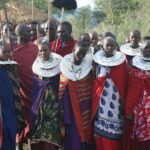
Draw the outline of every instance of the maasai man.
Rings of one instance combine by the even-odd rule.
[[[49,42],[51,46],[51,43],[56,40],[56,36],[57,24],[55,20],[51,20],[51,21],[49,24],[48,21],[44,23],[44,29],[43,29],[46,35],[44,36],[39,37],[34,43],[37,45],[39,44],[37,43],[41,41],[41,40]],[[40,28],[39,32],[41,30],[42,31]]]
[[[62,56],[64,56],[68,54],[72,53],[73,50],[76,43],[76,40],[71,36],[72,30],[72,25],[68,22],[63,22],[58,26],[57,31],[57,36],[58,38],[54,41],[51,43],[51,48],[53,51],[54,52],[61,55]]]
[[[60,62],[62,57],[59,55],[55,53],[51,53],[49,49],[49,43],[47,42],[42,42],[42,40],[38,47],[39,49],[39,54],[32,67],[33,71],[35,74],[33,82],[33,99],[32,103],[33,121],[33,133],[32,142],[36,144],[32,144],[32,149],[39,150],[58,150],[61,144],[60,133],[60,131],[58,123],[58,91],[59,87],[60,69]]]
[[[104,49],[96,53],[93,57],[95,63],[95,69],[96,77],[94,80],[92,88],[93,92],[92,93],[92,117],[93,127],[96,145],[97,146],[97,150],[122,150],[122,143],[123,129],[124,121],[123,108],[126,90],[127,76],[127,67],[125,59],[126,59],[125,55],[121,52],[117,52],[116,47],[116,41],[111,37],[106,37],[103,41],[103,45]]]
[[[90,141],[89,130],[91,111],[91,95],[92,85],[91,87],[92,80],[92,76],[91,72],[92,68],[92,60],[91,55],[87,55],[88,48],[83,46],[81,42],[76,47],[74,52],[65,56],[62,61],[61,66],[60,64],[62,74],[60,84],[59,99],[63,106],[63,118],[62,118],[64,125],[65,130],[64,141],[64,150],[94,150],[94,148],[92,144],[88,144],[92,141]]]
[[[141,56],[135,56],[132,60],[132,65],[136,68],[131,68],[129,72],[129,78],[127,95],[126,100],[125,115],[126,113],[126,121],[124,141],[125,150],[149,150],[150,148],[150,106],[150,56],[150,40],[147,40],[143,42],[142,48],[142,52]]]
[[[16,77],[16,73],[14,76],[14,67],[16,67],[17,62],[9,60],[12,56],[11,55],[11,51],[9,46],[7,45],[3,45],[2,41],[0,41],[0,149],[3,150],[15,150],[16,148],[16,134],[20,132],[24,129],[25,125],[21,113],[21,98],[19,92],[19,85],[18,78]]]
[[[140,55],[141,51],[141,47],[140,47],[139,43],[141,39],[141,34],[139,30],[133,30],[130,34],[130,35],[129,39],[130,43],[128,43],[124,45],[123,44],[120,48],[120,51],[124,53],[126,56],[127,54],[128,66],[131,67],[132,59],[134,56],[139,55]]]
[[[14,59],[18,64],[18,73],[20,80],[21,92],[21,96],[23,112],[24,118],[27,124],[27,127],[25,131],[18,137],[20,138],[24,137],[24,136],[29,130],[30,123],[31,117],[30,119],[31,115],[30,113],[31,107],[32,87],[32,78],[33,74],[32,69],[32,65],[36,58],[38,53],[38,49],[36,45],[32,44],[33,43],[28,41],[30,41],[30,29],[28,26],[24,25],[18,25],[16,28],[15,32],[16,32],[18,43],[19,44],[17,48],[16,48],[13,53]]]

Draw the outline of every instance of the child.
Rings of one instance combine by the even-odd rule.
[[[96,53],[93,58],[95,63],[95,74],[96,76],[94,80],[92,88],[93,88],[92,105],[92,118],[94,134],[97,150],[122,150],[122,135],[123,137],[124,115],[123,110],[126,90],[127,72],[127,68],[125,59],[126,59],[125,55],[120,52],[119,53],[116,49],[116,42],[114,38],[108,36],[104,38],[103,43],[104,50]]]

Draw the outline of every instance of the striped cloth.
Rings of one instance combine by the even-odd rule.
[[[62,75],[61,77],[59,93],[59,100],[63,100],[64,92],[66,88],[67,87],[69,91],[70,99],[73,111],[73,112],[75,119],[78,131],[81,138],[81,141],[89,141],[88,132],[91,115],[91,93],[92,87],[91,85],[92,79],[90,75],[87,77],[81,80],[77,81],[73,81],[69,80],[65,77]],[[62,131],[64,132],[63,129]],[[62,112],[63,114],[63,111]]]

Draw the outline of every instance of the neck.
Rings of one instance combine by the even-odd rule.
[[[71,41],[72,37],[68,37],[65,41],[61,41],[64,43],[69,43]]]
[[[131,45],[131,48],[135,49],[140,47],[138,46],[140,45]]]
[[[81,61],[77,61],[75,58],[74,63],[74,64],[79,66],[82,62],[82,59]]]

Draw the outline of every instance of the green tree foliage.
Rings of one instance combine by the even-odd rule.
[[[150,34],[150,29],[148,25],[149,25],[150,21],[150,1],[148,0],[95,0],[96,8],[94,9],[101,9],[106,15],[106,17],[103,22],[96,26],[95,30],[99,33],[110,31],[114,33],[116,35],[119,42],[120,43],[124,43],[126,37],[128,37],[129,32],[134,29],[139,29],[142,33],[143,36],[148,35]]]

